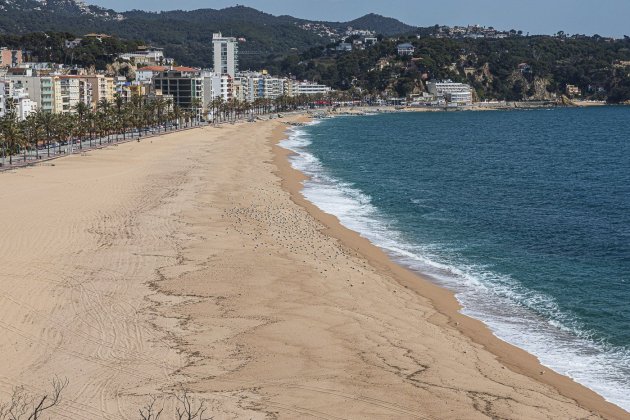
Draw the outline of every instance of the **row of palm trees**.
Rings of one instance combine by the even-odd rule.
[[[256,98],[253,102],[241,101],[234,99],[226,100],[220,97],[212,100],[205,111],[205,115],[209,116],[210,122],[217,123],[241,119],[248,117],[273,113],[288,112],[313,106],[322,102],[330,101],[329,95],[320,94],[316,95],[280,96],[274,99],[266,98]]]
[[[23,154],[24,160],[34,153],[36,159],[40,158],[41,154],[49,155],[62,152],[62,145],[69,144],[73,149],[75,141],[78,149],[82,149],[87,141],[90,145],[108,143],[134,135],[141,136],[151,130],[160,131],[168,126],[172,128],[193,124],[199,121],[198,115],[192,110],[185,110],[173,104],[172,100],[158,97],[150,100],[140,96],[132,96],[128,102],[118,95],[112,101],[102,100],[94,108],[82,102],[75,105],[73,109],[66,113],[54,113],[39,111],[29,114],[24,120],[19,120],[15,109],[9,100],[5,114],[0,120],[0,141],[3,164],[8,158],[9,164],[13,163],[14,156]]]
[[[132,136],[141,136],[150,131],[159,131],[197,124],[203,120],[213,123],[229,122],[271,113],[286,112],[311,106],[331,98],[321,95],[302,95],[294,97],[283,96],[273,99],[259,98],[251,102],[217,98],[211,101],[204,110],[200,99],[195,99],[185,108],[180,107],[171,100],[160,97],[151,98],[135,95],[126,101],[120,95],[116,95],[113,101],[101,100],[94,108],[82,102],[77,103],[74,108],[65,113],[52,113],[39,111],[32,113],[22,120],[17,119],[17,112],[10,101],[7,105],[7,112],[0,119],[0,140],[2,164],[7,160],[12,165],[16,156],[23,156],[25,162],[30,157],[36,159],[62,153],[62,146],[68,145],[69,150],[82,149],[87,142],[91,148],[95,144],[111,143]]]

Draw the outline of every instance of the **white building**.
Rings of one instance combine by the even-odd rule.
[[[233,94],[232,89],[233,85],[233,81],[232,77],[228,74],[222,74],[214,73],[211,77],[211,95],[212,99],[221,98],[222,100],[227,102],[233,98]]]
[[[72,40],[66,40],[64,41],[65,47],[69,49],[73,49],[77,47],[81,44],[82,40],[82,38],[76,38]]]
[[[26,92],[23,88],[17,88],[13,90],[12,95],[9,100],[13,101],[13,106],[18,120],[21,121],[25,120],[29,115],[37,111],[37,106],[36,102],[31,100]]]
[[[449,80],[441,82],[433,81],[427,83],[427,88],[430,93],[437,97],[442,97],[450,103],[453,103],[461,105],[470,105],[473,101],[472,89],[469,85],[461,83],[456,83]]]
[[[415,47],[410,43],[402,43],[404,44],[399,44],[397,47],[397,51],[399,55],[404,56],[410,56],[414,54],[415,52]]]
[[[123,60],[132,61],[137,65],[153,66],[172,65],[175,61],[171,58],[164,57],[163,49],[159,48],[144,48],[140,48],[136,51],[131,53],[124,53],[119,55],[119,58]]]
[[[81,102],[90,107],[92,104],[92,87],[85,77],[69,75],[56,76],[56,77],[59,88],[58,95],[55,99],[56,103],[55,111],[62,113],[74,113],[77,105]]]
[[[271,77],[265,77],[263,80],[263,92],[264,98],[269,99],[275,99],[279,97],[284,95],[284,80],[286,79]]]
[[[286,78],[270,76],[264,72],[242,72],[232,79],[228,74],[222,75],[211,72],[203,72],[203,87],[206,99],[204,109],[210,110],[212,100],[219,98],[225,102],[237,100],[252,103],[259,99],[266,99],[273,100],[284,96],[289,97],[304,95],[324,94],[331,91],[331,87],[307,81],[298,81]]]
[[[31,71],[25,75],[17,74],[11,74],[6,76],[6,79],[11,81],[14,87],[23,89],[28,96],[30,100],[36,102],[37,108],[45,112],[54,112],[54,82],[52,77],[48,76],[33,76]]]
[[[233,78],[235,77],[238,70],[238,42],[236,38],[230,37],[223,37],[221,33],[213,33],[213,55],[214,71],[219,74],[223,75],[225,74],[229,75]]]
[[[331,91],[331,89],[329,86],[318,84],[313,82],[304,81],[297,84],[297,90],[293,95],[306,95],[325,94]]]
[[[6,105],[7,99],[12,93],[12,82],[9,80],[0,79],[0,117],[4,116],[6,112]]]
[[[154,77],[165,71],[169,70],[169,67],[163,66],[146,66],[136,70],[135,79],[138,84],[151,84]]]
[[[26,119],[29,115],[35,113],[38,109],[36,103],[27,97],[22,97],[14,99],[15,103],[15,107],[18,120],[22,121]]]

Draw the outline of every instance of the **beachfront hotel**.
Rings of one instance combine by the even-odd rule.
[[[473,101],[472,89],[469,85],[461,83],[456,83],[449,80],[444,81],[433,81],[427,82],[427,88],[428,92],[438,98],[443,98],[450,103],[460,105],[471,105]]]
[[[214,71],[222,76],[226,74],[234,78],[238,69],[238,42],[236,38],[230,37],[223,37],[221,33],[213,33],[213,55]]]

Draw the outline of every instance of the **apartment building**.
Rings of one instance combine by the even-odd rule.
[[[275,99],[284,95],[284,91],[285,79],[272,77],[264,77],[263,80],[263,86],[264,98],[269,99]]]
[[[204,93],[204,79],[201,70],[188,67],[173,67],[159,73],[153,79],[153,86],[156,91],[160,91],[164,95],[172,95],[174,104],[183,109],[192,110],[194,100],[200,100],[202,106],[205,102]]]
[[[18,89],[23,89],[24,93],[28,95],[29,99],[36,103],[38,109],[44,112],[54,112],[54,98],[55,92],[53,78],[48,76],[34,76],[30,69],[18,69],[21,71],[12,71],[7,74],[6,79],[11,81],[14,87]]]
[[[0,79],[0,117],[4,117],[9,110],[9,106],[12,108],[16,115],[17,119],[21,121],[27,118],[31,114],[37,111],[38,107],[36,102],[30,99],[28,94],[24,88],[16,86],[12,80],[8,79]]]
[[[217,74],[215,73],[210,76],[211,80],[211,90],[209,95],[212,99],[216,98],[220,98],[225,101],[233,100],[233,91],[234,79],[228,74]]]
[[[12,82],[7,79],[0,78],[0,117],[3,117],[6,113],[7,108],[6,107],[7,99],[12,92]]]
[[[137,69],[135,75],[135,81],[140,84],[148,84],[152,83],[153,78],[163,72],[170,68],[167,66],[147,66]]]
[[[10,99],[13,103],[13,107],[16,113],[17,119],[21,121],[25,120],[29,116],[37,111],[37,103],[29,98],[29,96],[23,88],[14,88],[12,97]]]
[[[261,74],[257,73],[252,73],[241,76],[241,82],[244,91],[243,95],[248,102],[252,103],[260,98],[264,98],[264,78]]]
[[[427,83],[427,91],[438,98],[443,97],[447,102],[461,105],[470,105],[473,101],[472,89],[469,85],[461,83],[456,83],[449,80],[444,81],[431,81]]]
[[[213,33],[213,56],[214,72],[223,75],[227,74],[234,78],[238,70],[238,40],[233,37],[223,37],[221,33]]]
[[[15,67],[22,64],[23,59],[23,55],[21,50],[11,50],[7,48],[2,47],[0,50],[0,67]]]
[[[150,47],[139,47],[137,51],[129,53],[124,53],[119,55],[120,59],[134,62],[138,66],[144,65],[145,66],[156,66],[171,65],[174,63],[174,59],[166,57],[164,55],[163,49]]]
[[[309,95],[326,94],[330,92],[331,88],[325,85],[320,84],[313,82],[305,81],[297,82],[296,89],[291,96],[305,95]]]
[[[86,76],[85,79],[91,87],[92,92],[91,99],[91,106],[94,110],[102,100],[106,100],[110,102],[114,101],[114,97],[116,92],[116,85],[113,77],[107,77],[103,75],[93,75],[89,76]]]
[[[77,105],[81,102],[91,107],[93,102],[92,95],[92,86],[84,76],[64,75],[60,75],[53,78],[56,92],[54,110],[55,113],[73,113]]]

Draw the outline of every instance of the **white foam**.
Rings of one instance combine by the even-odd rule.
[[[552,297],[525,288],[516,279],[498,275],[485,267],[470,265],[460,259],[456,253],[437,244],[415,244],[406,240],[403,233],[396,229],[395,222],[381,213],[372,203],[371,198],[350,184],[342,182],[329,175],[318,158],[308,151],[311,139],[305,129],[295,128],[280,145],[294,152],[291,161],[293,167],[307,174],[311,178],[304,183],[303,195],[325,212],[335,215],[343,225],[355,231],[386,251],[399,262],[432,277],[437,283],[453,290],[463,307],[462,313],[485,322],[496,336],[537,356],[542,364],[583,384],[624,409],[630,410],[630,350],[591,340],[592,334],[580,324],[577,317],[561,311]]]

